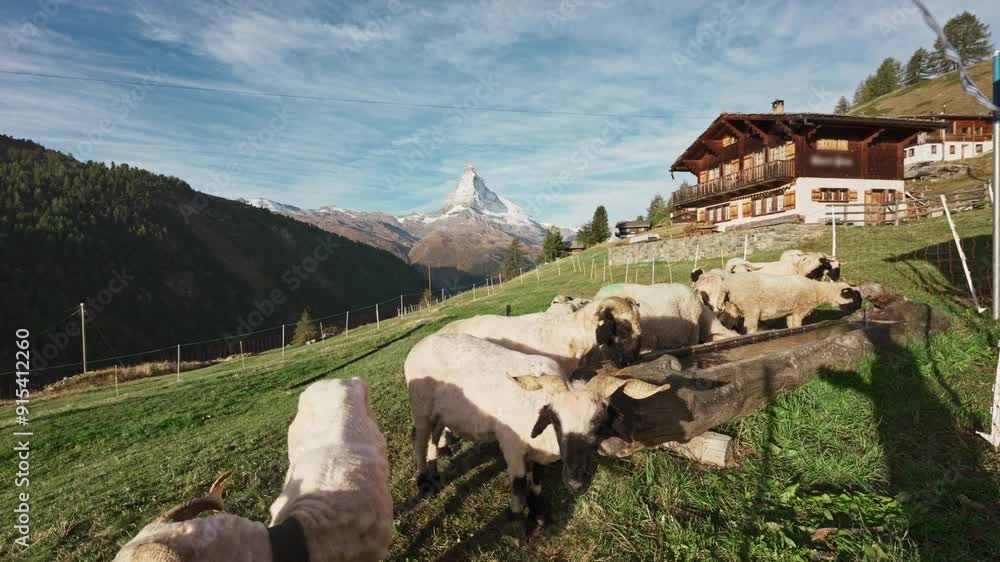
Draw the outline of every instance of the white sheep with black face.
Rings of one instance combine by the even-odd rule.
[[[614,436],[630,441],[634,429],[630,424],[635,421],[609,405],[610,396],[619,391],[634,399],[642,399],[667,389],[639,381],[599,375],[588,382],[569,381],[560,375],[560,364],[547,357],[522,353],[485,340],[462,334],[438,334],[426,337],[410,351],[404,366],[414,423],[413,444],[417,465],[417,486],[423,493],[435,493],[442,485],[437,469],[438,439],[445,426],[462,437],[483,442],[498,442],[505,461],[512,491],[511,514],[522,521],[528,534],[546,518],[539,497],[541,487],[535,473],[535,466],[551,464],[561,459],[563,482],[572,493],[582,493],[588,488],[595,474],[600,442]]]
[[[641,335],[639,307],[636,302],[627,298],[612,297],[589,303],[571,314],[552,314],[540,313],[517,316],[482,315],[453,322],[444,327],[439,333],[465,334],[481,338],[521,352],[546,356],[559,363],[562,375],[568,376],[581,367],[607,357],[618,367],[623,367],[638,359]]]
[[[271,507],[271,526],[226,513],[198,519],[200,512],[210,510],[223,511],[222,493],[224,484],[233,471],[225,472],[212,486],[207,496],[182,504],[143,528],[116,556],[115,562],[212,562],[221,560],[269,562],[273,560],[348,561],[378,560],[387,557],[393,529],[392,502],[388,487],[388,467],[385,438],[380,431],[369,403],[369,385],[361,379],[320,381],[309,386],[300,396],[297,414],[289,429],[289,467],[282,493]]]
[[[770,262],[750,262],[742,258],[734,257],[727,261],[724,269],[726,273],[736,273],[753,272],[774,275],[799,276],[821,281],[826,275],[835,281],[839,279],[840,273],[840,265],[838,261],[830,256],[816,252],[807,253],[797,250],[788,250],[782,254],[781,260]]]
[[[639,303],[642,340],[641,349],[646,351],[674,349],[718,340],[739,335],[724,326],[711,310],[691,288],[680,284],[665,283],[650,285],[624,284],[613,284],[603,288],[595,295],[595,300],[615,296],[629,298]]]
[[[722,285],[721,302],[723,320],[733,322],[740,318],[744,319],[747,334],[756,332],[760,321],[786,318],[788,328],[800,327],[804,319],[817,307],[826,304],[837,306],[845,313],[850,313],[860,308],[862,299],[859,291],[851,285],[841,282],[822,282],[797,276],[781,276],[758,273],[736,273],[726,277]]]

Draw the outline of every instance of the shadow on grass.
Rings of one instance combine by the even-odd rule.
[[[932,294],[938,294],[948,302],[966,307],[970,298],[968,286],[960,256],[953,240],[950,239],[894,256],[888,257],[883,261],[892,264],[903,264],[914,278],[920,287]],[[978,297],[985,301],[989,295],[989,282],[991,278],[991,254],[992,242],[990,234],[963,238],[961,243]],[[943,282],[931,280],[916,267],[914,263],[922,261],[937,269]]]
[[[408,338],[411,335],[424,328],[426,324],[422,323],[415,326],[409,330],[389,340],[382,342],[371,349],[332,368],[322,372],[307,379],[294,384],[285,390],[291,390],[306,386],[330,375],[364,359],[388,347],[393,344]]]
[[[854,371],[825,371],[819,375],[830,384],[855,391],[867,397],[873,405],[878,423],[878,434],[888,471],[889,491],[900,503],[907,518],[910,537],[924,560],[995,560],[1000,552],[1000,536],[995,532],[1000,523],[996,510],[1000,502],[997,484],[985,468],[987,449],[984,442],[967,429],[960,428],[953,411],[939,397],[939,392],[957,401],[957,394],[945,385],[938,366],[932,362],[932,379],[925,378],[921,373],[921,363],[914,352],[887,341],[879,341],[878,345],[881,351],[871,365],[870,378]]]

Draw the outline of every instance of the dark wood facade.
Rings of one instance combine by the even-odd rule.
[[[698,176],[698,185],[674,193],[675,204],[701,206],[728,201],[734,197],[781,186],[799,177],[901,180],[903,176],[904,148],[922,132],[931,132],[940,128],[940,123],[923,120],[870,118],[823,114],[787,114],[783,113],[745,114],[724,113],[718,117],[672,165],[671,172],[690,172]]]

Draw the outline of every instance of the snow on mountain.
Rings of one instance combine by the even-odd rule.
[[[239,199],[239,201],[255,207],[269,210],[276,213],[285,214],[299,214],[304,212],[301,208],[291,205],[286,204],[263,198],[251,198],[249,199]]]
[[[417,213],[395,216],[379,212],[357,211],[331,206],[310,210],[262,198],[241,199],[244,203],[289,216],[357,241],[387,250],[408,261],[454,271],[455,275],[468,274],[477,275],[495,268],[513,237],[525,243],[530,255],[538,251],[548,227],[532,219],[527,211],[489,189],[485,181],[472,166],[466,166],[454,190],[449,193],[439,211],[427,214]]]

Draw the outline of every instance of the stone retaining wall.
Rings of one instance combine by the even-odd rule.
[[[635,244],[625,244],[609,248],[609,264],[614,265],[623,265],[628,262],[672,261],[694,261],[697,247],[700,260],[713,267],[720,266],[720,254],[727,259],[734,257],[742,257],[745,236],[748,236],[748,250],[751,261],[753,253],[759,251],[792,247],[800,243],[818,237],[830,230],[829,226],[813,224],[782,224],[731,232],[716,233],[702,236],[682,237]]]

